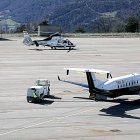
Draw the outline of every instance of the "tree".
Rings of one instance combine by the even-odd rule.
[[[125,27],[125,31],[128,32],[138,32],[139,30],[139,20],[137,18],[133,17],[129,17],[128,21]]]
[[[98,18],[96,18],[96,19],[93,23],[92,30],[93,28],[93,32],[103,33],[116,32],[124,32],[125,30],[125,23],[120,19],[116,17],[108,16],[102,16]]]
[[[26,30],[26,26],[24,25],[20,25],[22,26],[18,27],[16,32],[20,33],[21,32],[25,31]]]

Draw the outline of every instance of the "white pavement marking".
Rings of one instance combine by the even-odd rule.
[[[33,124],[19,129],[17,129],[3,133],[0,134],[0,136],[1,136],[12,133],[19,131],[20,131],[30,128],[41,125],[47,123],[51,122],[55,120],[55,122],[57,118],[57,121],[62,119],[70,117],[81,114],[87,112],[91,111],[92,110],[94,109],[92,108],[93,109],[85,110],[81,111],[77,113],[70,114],[65,116],[59,117],[54,117],[54,118],[47,121],[42,122]]]

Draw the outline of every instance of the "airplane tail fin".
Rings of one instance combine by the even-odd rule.
[[[24,37],[23,44],[27,46],[34,45],[34,43],[31,38],[29,34],[26,32],[24,32]]]
[[[97,87],[95,87],[96,85],[95,81],[96,83],[96,78],[94,74],[94,72],[90,72],[89,69],[73,68],[65,68],[66,70],[67,75],[69,75],[69,71],[71,70],[78,71],[86,73],[87,83],[88,81],[89,92],[91,93],[92,92],[93,94],[93,90]]]
[[[86,75],[89,88],[89,93],[93,93],[95,88],[95,83],[93,82],[97,79],[93,79],[93,76],[91,72],[86,72]],[[94,76],[94,78],[95,78],[95,77]]]
[[[86,73],[86,77],[87,79],[88,85],[90,96],[90,98],[95,98],[96,95],[94,94],[98,93],[99,90],[98,87],[101,83],[101,81],[96,78],[96,74],[106,74],[107,78],[106,76],[107,79],[110,75],[111,77],[111,75],[110,71],[107,71],[95,69],[88,69],[74,68],[65,68],[67,73],[67,75],[69,75],[69,71],[71,70],[78,71]]]

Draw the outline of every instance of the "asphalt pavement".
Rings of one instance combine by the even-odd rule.
[[[0,41],[0,117],[0,140],[52,140],[103,140],[107,139],[120,140],[140,140],[140,96],[122,96],[111,101],[95,101],[88,98],[89,96],[88,89],[67,83],[61,82],[57,80],[58,75],[63,79],[67,79],[71,81],[75,81],[83,83],[86,83],[85,74],[72,72],[69,76],[66,76],[65,67],[80,68],[92,68],[111,71],[113,77],[120,76],[127,74],[140,72],[140,38],[70,38],[70,40],[76,44],[76,48],[73,50],[52,50],[47,47],[38,47],[32,46],[28,47],[23,45],[21,37],[10,37],[9,40]],[[41,104],[27,103],[26,96],[28,87],[35,85],[36,79],[48,79],[51,83],[51,92],[52,97],[44,100]]]

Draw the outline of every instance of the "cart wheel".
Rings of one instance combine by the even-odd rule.
[[[48,92],[47,94],[49,97],[50,93],[50,87],[48,87]]]
[[[32,102],[31,98],[28,96],[27,97],[27,102]]]

